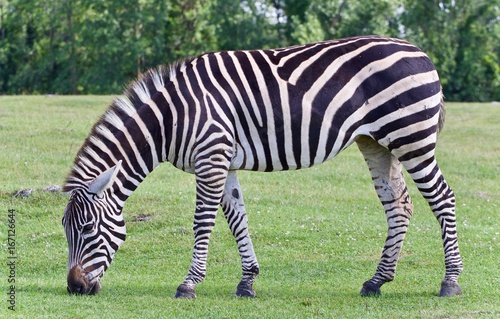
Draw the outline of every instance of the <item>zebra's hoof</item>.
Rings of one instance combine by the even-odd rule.
[[[460,287],[456,281],[453,281],[443,280],[441,286],[441,287],[439,295],[440,297],[444,297],[460,295],[462,291]]]
[[[363,284],[361,291],[360,292],[361,296],[376,296],[381,295],[380,285],[374,284],[373,282],[367,281]]]
[[[194,299],[196,298],[196,294],[194,288],[184,284],[181,284],[177,289],[176,293],[174,296],[174,298],[190,299]]]
[[[252,298],[256,296],[256,293],[252,286],[252,283],[242,281],[238,284],[237,289],[235,295],[239,297],[247,297]]]

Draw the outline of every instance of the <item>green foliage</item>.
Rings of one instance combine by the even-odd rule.
[[[500,288],[498,211],[500,204],[499,107],[495,104],[447,104],[447,121],[439,139],[437,155],[441,169],[456,195],[459,241],[465,268],[459,279],[464,295],[451,298],[436,297],[444,271],[442,243],[438,224],[425,201],[412,183],[408,182],[415,209],[402,252],[395,280],[383,286],[381,297],[365,298],[358,295],[361,284],[373,274],[379,259],[386,232],[385,218],[363,159],[356,147],[351,147],[329,162],[307,170],[273,173],[239,172],[250,222],[250,229],[262,271],[255,283],[257,299],[241,299],[233,296],[241,271],[240,260],[234,241],[221,212],[211,238],[207,279],[197,287],[198,300],[173,300],[176,287],[185,278],[190,262],[193,238],[191,229],[195,202],[194,177],[164,163],[152,172],[127,202],[124,211],[129,236],[102,280],[102,290],[97,296],[74,296],[66,293],[67,242],[60,221],[68,199],[66,195],[45,193],[40,190],[49,185],[62,183],[76,153],[93,124],[112,100],[110,96],[55,97],[35,96],[0,97],[0,235],[6,245],[8,209],[16,209],[16,241],[17,253],[15,314],[7,309],[6,297],[1,301],[0,318],[496,318],[500,317]],[[7,288],[7,249],[1,249],[0,277],[4,294]],[[16,198],[11,195],[15,190],[33,188],[33,196],[26,198]],[[140,216],[150,216],[150,220],[140,221]]]
[[[106,1],[77,0],[0,0],[0,94],[54,93],[61,94],[117,93],[128,82],[149,68],[161,64],[169,64],[177,60],[209,51],[240,49],[271,48],[364,34],[375,34],[405,38],[420,46],[431,56],[441,76],[445,94],[448,100],[465,101],[500,100],[500,0],[481,0],[477,1],[459,0],[389,0],[375,1],[353,0],[247,0],[234,1],[214,0],[132,0]]]
[[[271,23],[272,20],[277,19],[276,12],[270,12],[268,7],[266,1],[262,1],[250,0],[241,2],[235,1],[213,0],[209,8],[210,16],[207,22],[214,27],[215,50],[224,50],[247,49],[278,47],[282,45],[279,32],[278,22]]]
[[[402,16],[402,22],[405,27],[405,34],[408,39],[420,45],[430,56],[437,67],[441,77],[445,95],[449,100],[472,101],[498,100],[499,83],[500,79],[500,34],[499,30],[500,14],[500,0],[464,1],[451,0],[445,1],[413,1],[409,0],[404,2],[406,10]],[[425,23],[421,22],[425,19]]]

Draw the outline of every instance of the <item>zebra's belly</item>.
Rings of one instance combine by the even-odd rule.
[[[312,157],[309,153],[300,156],[293,151],[299,148],[293,146],[289,152],[279,152],[277,148],[273,150],[266,148],[266,145],[257,146],[243,145],[238,142],[235,146],[235,151],[230,166],[230,170],[246,170],[268,172],[273,171],[296,170],[311,167],[322,163],[336,156],[341,150],[346,148],[349,145],[344,145],[342,149],[338,147],[326,149],[322,151],[321,156],[316,156]],[[353,137],[348,144],[350,145],[354,140]],[[283,146],[281,149],[284,150]]]

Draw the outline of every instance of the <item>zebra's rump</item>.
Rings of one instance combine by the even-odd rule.
[[[229,109],[233,116],[236,153],[232,168],[266,171],[297,169],[321,163],[331,158],[347,147],[360,135],[369,135],[387,147],[391,147],[391,140],[403,136],[408,136],[421,129],[436,126],[442,98],[438,76],[433,65],[425,54],[416,47],[404,41],[377,37],[359,37],[276,50],[236,51],[207,54],[201,57],[214,75],[210,80],[219,82],[218,93],[222,88],[228,98],[215,99]],[[388,136],[398,130],[397,136]]]

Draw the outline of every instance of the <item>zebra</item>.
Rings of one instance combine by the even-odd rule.
[[[122,210],[127,199],[151,171],[162,162],[168,161],[177,168],[196,176],[196,206],[193,226],[194,242],[192,261],[186,278],[178,287],[174,298],[196,298],[195,286],[205,278],[209,242],[219,204],[236,242],[241,259],[242,275],[236,289],[236,296],[253,297],[256,293],[252,286],[260,269],[248,229],[248,219],[237,174],[238,169],[265,172],[303,169],[325,162],[355,142],[369,169],[376,192],[386,213],[388,232],[380,261],[372,278],[363,283],[360,293],[364,296],[381,294],[380,287],[394,278],[398,259],[414,207],[403,177],[403,168],[408,172],[440,224],[444,249],[445,271],[439,295],[449,296],[461,294],[458,277],[463,268],[457,238],[454,193],[443,177],[435,157],[436,138],[443,126],[445,112],[438,74],[428,56],[415,46],[403,40],[374,36],[361,36],[276,49],[214,52],[183,60],[167,67],[159,66],[146,72],[126,89],[123,96],[116,98],[94,126],[78,152],[63,189],[70,197],[62,220],[69,247],[67,291],[78,294],[95,294],[101,289],[100,280],[127,235]]]

